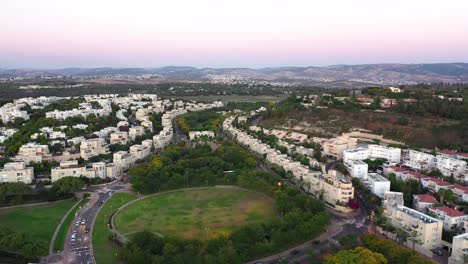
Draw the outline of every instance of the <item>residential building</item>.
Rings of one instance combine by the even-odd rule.
[[[139,136],[143,136],[145,133],[145,128],[142,126],[134,126],[129,129],[129,137],[132,141],[136,139],[135,138]]]
[[[468,263],[468,233],[464,233],[453,237],[452,242],[452,248],[451,255],[448,260],[448,264],[464,264]]]
[[[370,151],[368,148],[364,148],[360,147],[362,148],[349,149],[344,151],[343,154],[343,161],[346,163],[353,160],[364,160],[369,158],[370,156]]]
[[[112,163],[108,164],[101,162],[92,163],[87,166],[80,166],[77,160],[72,160],[70,161],[61,161],[59,167],[52,168],[51,173],[51,177],[52,183],[64,177],[75,177],[98,178],[115,178],[117,173],[112,169],[114,166]]]
[[[438,202],[434,196],[427,194],[420,194],[416,195],[413,195],[413,208],[421,212],[426,212],[428,208],[438,204]]]
[[[384,177],[383,176],[376,173],[369,173],[367,176],[363,181],[366,187],[373,193],[379,197],[382,198],[384,197],[384,193],[390,191],[390,181],[388,180]]]
[[[379,145],[369,145],[368,147],[370,151],[370,158],[375,159],[379,158],[388,160],[389,162],[396,163],[400,163],[401,159],[401,149],[399,148],[390,147]]]
[[[129,137],[127,132],[121,131],[117,132],[115,132],[111,134],[110,135],[110,144],[113,145],[117,144],[118,145],[126,145],[128,142]]]
[[[431,154],[410,149],[404,152],[406,153],[404,160],[403,158],[403,163],[404,165],[416,170],[431,170],[436,167],[437,161],[435,156]]]
[[[80,147],[80,155],[82,159],[88,160],[89,158],[103,154],[107,154],[109,153],[109,149],[104,138],[96,138],[94,139],[90,139],[82,141],[81,140]]]
[[[435,178],[422,178],[421,181],[421,183],[424,188],[428,188],[430,192],[437,193],[441,189],[448,189],[454,185],[441,179]]]
[[[361,160],[348,160],[348,161],[344,163],[344,164],[348,170],[349,174],[353,177],[355,178],[366,179],[368,174],[368,164],[364,162]]]
[[[49,156],[49,150],[48,145],[42,145],[34,143],[27,143],[19,148],[18,154],[16,155],[15,160],[25,162],[28,166],[31,162],[38,163],[42,163],[43,159]]]
[[[342,159],[343,157],[343,153],[345,150],[352,149],[356,148],[357,144],[357,139],[348,137],[349,136],[338,136],[340,137],[333,138],[326,141],[323,145],[323,153],[326,155],[332,156],[337,158],[338,159]]]
[[[403,205],[403,193],[387,192],[384,195],[384,214],[393,226],[408,234],[409,237],[414,237],[414,239],[408,239],[405,246],[412,248],[414,243],[415,250],[427,256],[432,257],[432,250],[440,247],[441,243],[443,226],[443,221],[407,207]],[[395,234],[389,237],[397,238]]]
[[[401,148],[396,148],[379,145],[370,144],[367,148],[363,148],[351,149],[343,152],[343,156],[345,161],[353,160],[376,159],[385,159],[392,163],[399,163],[401,159]]]
[[[118,151],[113,154],[113,163],[115,164],[116,168],[117,171],[122,172],[126,170],[136,161],[132,154],[131,154],[126,151]]]
[[[189,139],[191,140],[195,140],[204,139],[202,138],[210,139],[214,138],[215,134],[213,131],[190,131],[189,134]]]
[[[428,208],[429,212],[431,212],[436,215],[437,218],[443,220],[444,224],[444,229],[448,231],[454,231],[462,227],[464,221],[468,221],[468,215],[465,215],[464,213],[452,208],[450,208],[446,206],[438,206],[436,207],[432,207]]]
[[[34,178],[34,171],[33,167],[27,167],[24,162],[11,162],[4,164],[4,165],[3,169],[0,169],[0,183],[15,182],[21,182],[27,184],[31,184]]]
[[[437,169],[445,176],[452,176],[456,179],[463,182],[468,182],[467,163],[466,161],[454,158],[450,156],[442,154],[443,155],[438,155],[436,156],[437,162]]]

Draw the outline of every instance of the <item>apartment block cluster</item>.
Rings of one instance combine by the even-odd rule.
[[[119,110],[116,115],[120,121],[115,127],[107,127],[91,133],[90,137],[82,137],[68,138],[64,132],[67,126],[53,127],[43,127],[31,136],[32,141],[44,135],[50,144],[46,145],[33,142],[27,143],[20,147],[16,156],[11,159],[15,162],[6,163],[0,171],[0,182],[23,182],[30,185],[35,178],[34,171],[31,164],[49,161],[57,161],[61,164],[51,170],[51,178],[53,182],[67,176],[94,178],[114,178],[126,170],[137,161],[144,159],[151,154],[154,149],[162,149],[173,141],[173,133],[172,119],[189,111],[200,111],[223,106],[222,102],[215,102],[206,104],[194,102],[175,101],[167,99],[161,100],[155,94],[131,94],[123,97],[113,94],[106,95],[89,95],[83,96],[84,102],[80,104],[80,108],[67,111],[52,111],[46,113],[46,117],[61,120],[76,116],[86,117],[93,114],[99,117],[109,116],[112,112],[112,105],[118,106]],[[152,113],[161,114],[162,130],[150,139],[142,140],[140,144],[132,144],[127,151],[118,151],[111,154],[109,145],[127,145],[133,143],[139,137],[149,134],[153,134],[153,122],[149,119]],[[54,97],[48,101],[46,96],[39,98],[23,98],[14,103],[19,109],[26,105],[41,108],[57,100],[71,98],[64,98]],[[94,157],[108,154],[112,155],[112,162],[84,162],[87,164],[79,164],[78,158],[88,161]],[[62,144],[67,150],[61,153],[50,153],[49,145]],[[10,130],[0,129],[2,135],[11,136],[19,130]],[[76,124],[71,128],[84,130],[88,128],[88,124]],[[124,115],[129,111],[133,112],[136,120],[130,120]],[[98,102],[100,109],[93,108],[92,102]],[[170,111],[165,110],[172,107]]]
[[[462,182],[468,184],[468,169],[467,165],[468,157],[468,153],[464,153],[447,150],[442,150],[436,155],[419,151],[413,150],[408,150],[403,152],[404,154],[403,161],[403,165],[407,166],[416,170],[425,170],[429,171],[435,169],[439,170],[443,175],[448,177],[453,176],[457,181]]]
[[[405,242],[407,247],[412,248],[414,242],[414,249],[419,252],[429,257],[432,257],[432,250],[446,246],[450,248],[450,255],[448,259],[448,264],[464,264],[468,254],[468,232],[466,232],[468,225],[468,216],[457,210],[444,206],[433,206],[438,204],[437,200],[431,195],[422,194],[414,196],[414,209],[404,206],[403,193],[386,191],[383,198],[384,214],[389,220],[391,225],[406,233],[410,239]],[[464,232],[454,236],[451,244],[442,240],[442,236],[443,230],[451,231],[463,225]],[[387,234],[387,236],[396,239],[396,234]],[[380,232],[387,233],[381,229]]]
[[[237,116],[232,116],[225,119],[223,123],[223,130],[230,135],[240,144],[248,148],[259,155],[265,157],[267,162],[281,167],[286,171],[291,173],[295,178],[304,182],[306,186],[307,191],[318,196],[322,194],[325,202],[339,209],[344,207],[338,206],[347,204],[349,200],[354,197],[354,189],[351,183],[337,171],[333,170],[323,173],[320,171],[313,171],[299,162],[293,160],[286,154],[282,154],[241,129],[237,128],[232,124]]]

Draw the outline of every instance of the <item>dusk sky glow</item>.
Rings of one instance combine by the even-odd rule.
[[[74,67],[157,67],[169,65],[183,65],[201,67],[243,67],[318,66],[338,64],[392,63],[459,62],[468,62],[468,0],[399,0],[387,1],[365,0],[329,0],[325,1],[295,0],[282,1],[270,0],[173,0],[169,1],[127,0],[3,0],[0,9],[0,68],[51,68]]]

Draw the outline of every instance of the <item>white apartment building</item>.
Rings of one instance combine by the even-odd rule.
[[[21,182],[27,184],[31,184],[34,178],[34,171],[33,167],[26,167],[25,163],[23,162],[11,162],[4,164],[4,165],[3,169],[0,169],[0,183],[15,182]]]
[[[112,110],[110,106],[110,105],[101,109],[84,108],[61,111],[57,110],[51,111],[46,113],[46,118],[50,118],[58,120],[64,120],[68,118],[77,116],[81,116],[85,118],[89,115],[93,114],[98,117],[103,117],[108,116],[111,114]]]
[[[396,148],[372,144],[365,148],[360,148],[347,150],[343,152],[343,158],[345,162],[352,160],[376,159],[380,158],[381,159],[385,159],[393,163],[400,163],[401,159],[401,148]]]
[[[448,260],[448,264],[464,264],[468,263],[468,233],[464,233],[466,234],[461,234],[453,237],[452,244],[452,250],[451,255]]]
[[[323,153],[326,155],[332,156],[337,158],[338,159],[342,159],[343,157],[343,152],[346,150],[356,148],[357,144],[357,139],[348,137],[349,136],[338,136],[340,137],[333,138],[328,140],[324,142],[323,147]]]
[[[370,158],[376,159],[379,158],[388,160],[390,162],[396,163],[400,163],[401,159],[401,149],[399,148],[390,147],[379,145],[369,145],[368,147],[370,151]]]
[[[88,178],[103,178],[103,179],[107,177],[112,178],[116,178],[116,173],[114,168],[114,164],[105,164],[104,162],[100,162],[92,163],[88,166],[80,166],[77,160],[73,160],[69,161],[61,161],[59,167],[52,168],[51,173],[51,177],[52,183],[64,177],[80,177],[82,176]]]
[[[370,151],[368,148],[364,148],[360,147],[361,148],[349,149],[344,151],[343,154],[343,159],[344,163],[348,163],[349,161],[356,160],[364,160],[369,158],[370,156]]]
[[[139,136],[143,136],[145,133],[145,128],[142,126],[134,126],[129,129],[129,137],[132,141],[136,139],[135,138]]]
[[[436,156],[437,164],[437,169],[445,176],[450,176],[452,175],[457,179],[461,181],[468,182],[467,163],[466,161],[461,160],[454,158],[451,157],[447,155],[438,155]]]
[[[110,151],[106,143],[105,139],[101,138],[96,138],[94,139],[90,139],[82,141],[81,140],[80,147],[80,155],[83,159],[87,160],[92,157],[97,156],[101,154],[106,154]]]
[[[351,176],[355,178],[366,179],[368,174],[368,164],[364,162],[361,160],[348,160],[348,161],[344,163],[344,164],[348,170]]]
[[[406,154],[404,159],[403,160],[403,164],[413,169],[418,170],[431,170],[436,167],[436,158],[434,155],[410,149],[405,151]]]
[[[132,156],[134,157],[135,161],[138,160],[142,160],[149,156],[151,149],[150,147],[146,147],[142,145],[137,144],[130,147],[129,151]]]
[[[407,207],[403,205],[403,194],[394,192],[385,192],[383,203],[385,207],[384,210],[384,215],[390,220],[392,225],[410,234],[416,231],[415,250],[427,256],[432,257],[432,253],[431,250],[440,247],[441,243],[443,226],[443,221]],[[413,241],[409,239],[406,243],[407,247],[412,248]]]
[[[366,179],[364,179],[364,185],[373,193],[379,197],[382,198],[384,197],[384,193],[390,191],[390,181],[388,180],[384,177],[383,176],[376,173],[369,173]]]
[[[115,165],[117,171],[122,172],[126,170],[136,161],[132,154],[131,154],[126,151],[118,151],[113,154],[113,162]]]
[[[5,124],[12,122],[14,122],[16,118],[21,118],[25,120],[29,120],[29,114],[25,111],[19,110],[26,104],[18,104],[8,103],[0,107],[0,117],[1,121]]]
[[[192,140],[198,140],[203,138],[207,138],[209,139],[214,138],[215,134],[213,131],[190,131],[189,134],[189,139]]]
[[[34,143],[27,143],[19,148],[18,154],[16,155],[15,160],[25,162],[28,166],[31,162],[38,163],[42,163],[43,159],[49,156],[50,156],[49,151],[48,145],[42,145]]]
[[[118,131],[120,132],[117,132],[110,134],[110,144],[113,145],[117,144],[120,145],[125,145],[128,143],[129,137],[127,132],[123,131]]]
[[[465,215],[464,213],[452,208],[450,208],[446,206],[438,206],[436,207],[432,207],[428,208],[429,211],[435,214],[437,218],[443,220],[444,224],[444,229],[448,231],[451,231],[456,230],[461,227],[462,227],[464,221],[468,221],[468,215]]]

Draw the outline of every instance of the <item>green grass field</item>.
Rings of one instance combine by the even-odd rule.
[[[0,210],[0,224],[8,227],[16,231],[20,231],[26,233],[33,239],[44,245],[47,250],[49,248],[50,240],[58,224],[65,214],[77,201],[75,200],[67,200],[59,202],[43,205],[32,206],[9,209],[4,209]],[[47,255],[47,251],[42,254]]]
[[[69,228],[75,217],[75,213],[79,210],[80,206],[82,207],[85,206],[89,199],[83,199],[67,217],[61,227],[57,235],[56,240],[54,246],[54,252],[63,251],[66,235]]]
[[[118,263],[117,256],[118,252],[118,248],[108,239],[111,234],[107,223],[108,219],[112,212],[124,204],[132,200],[136,199],[136,197],[130,194],[126,193],[117,193],[112,196],[111,199],[104,204],[96,219],[93,229],[93,235],[92,239],[94,252],[97,263],[103,264],[107,264]]]
[[[245,225],[262,222],[276,216],[274,208],[274,200],[261,194],[244,190],[213,188],[195,190],[183,190],[155,196],[139,201],[122,210],[116,217],[114,223],[116,227],[122,234],[131,236],[134,232],[146,230],[165,236],[175,236],[183,238],[205,240],[222,235],[228,235],[234,230]]]

